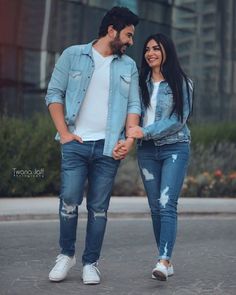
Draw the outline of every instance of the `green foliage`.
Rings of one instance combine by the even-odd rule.
[[[191,149],[190,166],[189,164],[188,174],[194,176],[198,175],[200,173],[206,172],[213,173],[214,171],[219,169],[223,171],[223,173],[230,173],[236,170],[236,143],[232,142],[228,142],[224,141],[226,142],[221,142],[208,144],[207,146],[200,143],[198,144],[192,144]]]
[[[221,142],[227,142],[236,143],[236,123],[206,123],[208,124],[203,124],[193,125],[190,127],[191,131],[192,139],[192,145],[194,146],[198,144],[201,144],[205,147],[213,144],[217,144]]]
[[[59,189],[60,152],[58,143],[53,140],[55,134],[55,130],[49,116],[41,115],[37,115],[29,120],[25,120],[3,117],[1,120],[0,138],[1,142],[0,157],[1,161],[0,168],[1,181],[0,192],[0,196],[28,196],[53,193],[57,193]]]
[[[59,193],[60,178],[60,144],[53,139],[56,132],[49,115],[39,114],[30,119],[26,120],[4,117],[0,121],[1,126],[0,131],[0,175],[1,179],[0,188],[0,196],[27,196],[57,194]],[[236,162],[236,123],[225,123],[223,124],[208,124],[191,126],[192,138],[192,146],[191,159],[183,191],[183,196],[218,196],[236,196],[235,180]],[[128,158],[129,160],[123,162],[119,170],[115,183],[113,194],[122,195],[140,195],[145,194],[140,177],[134,149]],[[221,171],[223,176],[216,178],[214,173],[219,170]]]

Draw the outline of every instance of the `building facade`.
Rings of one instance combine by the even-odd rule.
[[[0,115],[6,115],[28,117],[37,112],[45,112],[44,98],[47,86],[52,70],[57,59],[63,50],[70,45],[86,43],[96,38],[101,19],[106,11],[115,5],[126,6],[139,15],[141,20],[136,30],[134,46],[127,51],[140,65],[143,42],[150,33],[162,32],[170,36],[174,39],[182,66],[195,83],[195,104],[194,119],[198,121],[216,121],[235,120],[236,101],[236,4],[234,0],[219,1],[215,0],[86,0],[0,0]]]

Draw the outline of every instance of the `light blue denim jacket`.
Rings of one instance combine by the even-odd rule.
[[[155,115],[155,119],[154,123],[148,126],[142,128],[144,135],[143,140],[147,140],[151,139],[154,140],[154,144],[158,146],[180,142],[190,142],[191,138],[189,129],[186,123],[192,108],[192,99],[193,87],[192,82],[193,81],[189,80],[189,91],[190,96],[189,101],[186,84],[187,83],[183,83],[183,121],[182,123],[175,112],[170,116],[173,106],[173,94],[171,89],[166,81],[163,81],[160,83],[156,99],[157,99],[156,110]],[[153,84],[149,76],[146,82],[150,96],[153,90]],[[145,113],[145,109],[142,105],[142,112],[141,127]]]
[[[47,94],[45,99],[48,107],[51,103],[60,103],[64,105],[65,121],[71,133],[75,130],[75,120],[78,115],[94,70],[94,62],[92,52],[92,46],[93,42],[88,44],[71,46],[64,51],[56,63],[48,88]],[[127,114],[141,114],[140,100],[138,88],[138,71],[135,63],[131,58],[126,55],[119,56],[115,54],[111,63],[110,74],[110,84],[108,106],[108,113],[105,137],[105,142],[103,154],[108,156],[112,156],[112,151],[118,140],[124,136],[124,131]],[[57,132],[56,139],[59,140],[59,135]]]

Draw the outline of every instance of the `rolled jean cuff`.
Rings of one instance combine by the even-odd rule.
[[[158,256],[158,260],[168,260],[172,259],[168,256],[164,255],[162,256]]]
[[[61,250],[61,254],[71,257],[73,257],[75,255],[75,251],[67,251]]]

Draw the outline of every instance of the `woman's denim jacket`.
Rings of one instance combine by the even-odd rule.
[[[177,114],[175,112],[170,116],[173,106],[173,95],[172,91],[170,87],[166,81],[161,81],[158,91],[157,96],[157,100],[155,116],[155,122],[149,126],[141,128],[144,134],[143,139],[138,143],[141,144],[143,140],[148,140],[152,139],[155,145],[160,146],[166,144],[170,144],[180,142],[190,142],[191,138],[189,129],[186,124],[187,120],[192,108],[192,103],[193,85],[191,80],[189,80],[189,100],[188,97],[188,93],[186,83],[183,83],[183,122],[179,119]],[[146,82],[151,97],[153,89],[153,84],[149,76]],[[143,126],[143,120],[145,113],[145,109],[142,104],[141,126]]]

